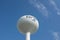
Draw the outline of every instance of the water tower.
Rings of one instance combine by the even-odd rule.
[[[20,17],[17,24],[17,27],[19,31],[20,32],[24,34],[26,34],[26,40],[30,40],[30,34],[31,34],[37,31],[39,27],[39,22],[38,21],[34,16],[30,15],[25,15],[21,17]]]

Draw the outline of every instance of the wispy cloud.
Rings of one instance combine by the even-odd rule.
[[[60,15],[60,10],[58,8],[57,13],[57,15]]]
[[[43,14],[41,15],[48,17],[48,10],[47,9],[40,1],[36,0],[29,0],[32,5],[40,12]]]
[[[54,38],[54,40],[60,40],[59,37],[60,39],[59,33],[57,32],[52,32],[52,34]]]
[[[57,15],[60,15],[60,10],[57,5],[55,1],[53,0],[49,0],[50,4],[54,7],[57,12]]]

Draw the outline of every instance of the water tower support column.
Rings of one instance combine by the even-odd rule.
[[[26,40],[30,40],[30,32],[27,32],[26,35]]]

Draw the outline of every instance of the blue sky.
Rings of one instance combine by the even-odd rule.
[[[39,23],[39,28],[37,32],[31,35],[31,40],[60,40],[60,0],[0,0],[0,40],[25,40],[25,35],[21,34],[17,29],[17,22],[20,17],[24,15],[32,15],[36,17],[38,19]]]

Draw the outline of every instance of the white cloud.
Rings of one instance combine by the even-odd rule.
[[[49,0],[50,4],[54,7],[57,12],[57,15],[60,15],[60,10],[56,4],[57,3],[53,0]]]
[[[41,15],[48,17],[48,10],[47,9],[40,1],[36,0],[29,0],[32,5],[40,12],[43,14]]]
[[[60,39],[59,33],[57,32],[52,32],[52,34],[54,38],[54,40],[60,40],[59,37]]]
[[[57,15],[60,15],[60,10],[58,8],[57,13]]]

